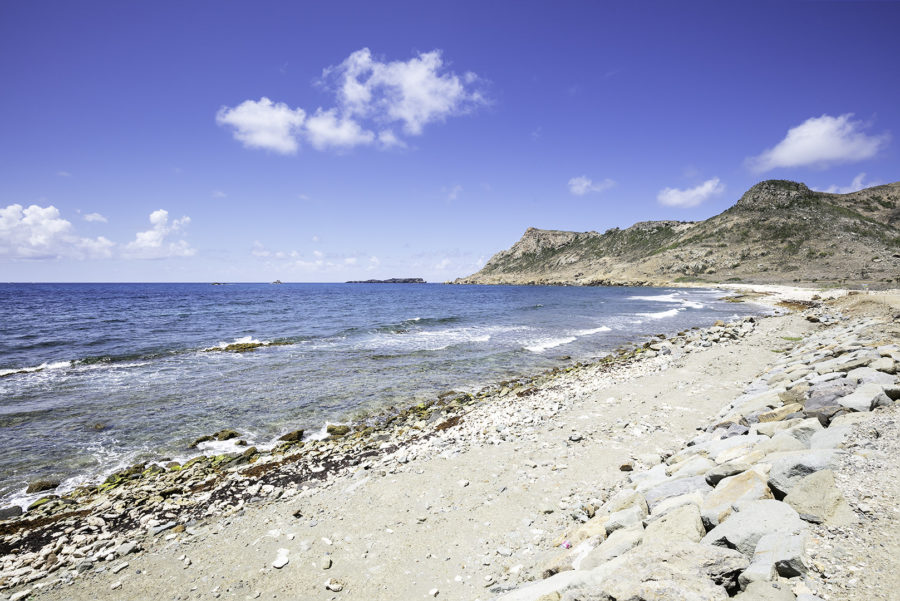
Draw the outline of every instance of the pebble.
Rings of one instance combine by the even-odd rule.
[[[439,589],[435,588],[434,588],[430,590],[428,594],[433,597],[437,597],[439,593]]]
[[[126,562],[122,563],[112,567],[111,570],[112,573],[115,574],[127,568],[130,565]]]
[[[470,483],[468,480],[464,480],[464,479],[458,481],[458,485],[461,487],[468,487]]]
[[[288,549],[279,548],[277,552],[276,559],[272,562],[271,566],[277,569],[281,569],[289,563],[288,554],[289,553]]]
[[[342,591],[344,587],[344,583],[334,578],[332,578],[325,582],[325,588],[330,591],[334,592],[338,592]]]
[[[321,559],[320,564],[320,568],[324,570],[327,570],[331,568],[333,564],[333,562],[331,558],[326,556]]]

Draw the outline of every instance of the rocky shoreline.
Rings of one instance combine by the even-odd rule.
[[[0,586],[18,599],[37,594],[69,596],[70,584],[81,590],[107,581],[109,591],[127,584],[128,562],[150,561],[164,548],[203,540],[210,528],[217,531],[246,512],[289,507],[292,519],[316,525],[307,506],[318,492],[349,484],[349,491],[374,478],[406,473],[431,458],[467,453],[485,445],[527,444],[535,429],[551,423],[568,402],[562,392],[582,383],[652,374],[699,351],[736,345],[757,329],[757,319],[656,338],[593,364],[577,364],[532,377],[495,385],[473,395],[453,393],[371,421],[333,430],[326,441],[287,440],[271,451],[200,457],[182,464],[136,466],[110,477],[103,485],[48,498],[22,515],[0,520]],[[605,598],[571,584],[573,575],[591,580],[603,567],[652,556],[620,547],[620,556],[589,570],[581,555],[608,556],[612,543],[663,541],[671,529],[687,565],[704,554],[721,558],[722,548],[690,540],[700,532],[684,537],[685,525],[698,513],[704,538],[741,515],[733,511],[724,517],[700,511],[706,498],[742,477],[780,497],[789,484],[770,484],[761,466],[770,454],[783,453],[799,455],[813,451],[795,448],[817,436],[845,444],[857,435],[851,426],[858,415],[882,419],[888,403],[881,399],[874,413],[859,413],[871,381],[856,385],[844,402],[853,406],[810,404],[815,386],[847,380],[847,375],[810,384],[814,378],[863,369],[893,376],[886,360],[873,366],[827,363],[860,355],[868,342],[863,334],[878,324],[860,322],[842,331],[837,312],[825,306],[803,307],[808,326],[822,329],[803,343],[785,339],[785,363],[761,379],[686,448],[662,457],[637,457],[621,465],[632,472],[632,492],[603,491],[603,498],[569,504],[576,526],[545,552],[555,556],[544,558],[530,570],[505,572],[489,579],[485,590],[512,599],[538,598],[558,593],[567,599]],[[741,589],[741,575],[754,565],[755,545],[743,544],[749,557],[725,553],[738,568],[727,572],[730,580],[713,581],[717,594]],[[817,592],[814,575],[841,569],[829,563],[826,551],[793,580]],[[794,509],[803,528],[843,528]],[[648,417],[622,427],[635,436],[661,428]],[[665,484],[677,491],[688,482],[698,487],[683,494],[654,497],[650,492]],[[576,447],[588,433],[570,432],[565,445]],[[689,569],[691,585],[713,591]],[[718,445],[734,456],[726,460],[708,449]],[[843,452],[830,450],[835,463],[847,459]],[[266,559],[270,568],[280,569],[278,557]],[[530,596],[537,586],[551,586],[537,597]],[[612,506],[628,495],[632,502],[620,508]],[[762,496],[757,501],[791,505]],[[324,590],[346,589],[341,581]],[[835,337],[847,339],[827,350]],[[461,490],[470,490],[468,481],[460,480]],[[810,577],[809,566],[823,565]],[[840,482],[842,473],[834,467],[835,479]],[[887,357],[867,357],[869,364]],[[834,433],[846,433],[843,443]]]

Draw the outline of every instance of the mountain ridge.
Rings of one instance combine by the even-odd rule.
[[[765,180],[748,189],[735,204],[719,214],[702,221],[640,221],[625,229],[613,228],[601,233],[595,231],[575,232],[529,228],[513,246],[494,255],[478,273],[452,281],[458,284],[578,285],[664,285],[687,282],[814,283],[821,285],[870,285],[884,288],[900,281],[900,181],[845,194],[813,191],[804,184],[787,180]]]

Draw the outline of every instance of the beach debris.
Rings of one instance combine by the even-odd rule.
[[[332,578],[325,582],[325,589],[334,592],[338,592],[342,591],[345,586],[343,582],[334,578]]]
[[[277,569],[281,569],[289,563],[289,557],[288,559],[289,550],[284,548],[278,548],[276,556],[271,565]]]

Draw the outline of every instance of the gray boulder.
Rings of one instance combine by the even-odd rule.
[[[836,403],[851,410],[861,412],[869,411],[878,406],[889,406],[893,402],[887,397],[881,384],[869,382],[869,383],[860,384],[853,393],[836,399]]]
[[[788,586],[783,584],[779,585],[774,583],[764,582],[753,582],[745,590],[733,598],[736,601],[794,601],[798,598],[793,594]]]
[[[706,481],[704,475],[692,477],[672,479],[664,482],[646,491],[644,495],[649,509],[652,512],[657,505],[666,499],[698,491],[702,493],[706,493],[712,489]]]
[[[647,546],[661,545],[669,541],[684,541],[699,542],[705,534],[699,508],[696,504],[689,503],[672,510],[662,517],[648,524],[643,537],[642,545]]]
[[[805,525],[795,510],[786,504],[773,500],[758,500],[738,504],[735,511],[723,522],[714,528],[703,538],[702,542],[718,546],[736,549],[748,558],[753,556],[758,542],[764,535],[776,532],[798,532],[805,529]]]
[[[833,472],[827,468],[811,474],[801,479],[784,499],[784,502],[792,507],[802,516],[836,526],[848,525],[856,521],[855,515],[840,490],[836,487]]]
[[[778,499],[787,495],[796,483],[809,474],[831,467],[838,452],[833,449],[812,449],[808,450],[773,454],[766,459],[771,463],[768,482],[769,486]]]

